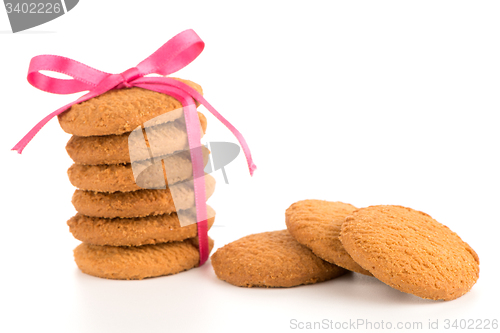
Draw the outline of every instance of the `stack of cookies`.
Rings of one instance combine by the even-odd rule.
[[[450,300],[458,298],[470,290],[479,277],[479,259],[475,251],[455,233],[423,212],[404,207],[388,205],[367,207],[359,209],[349,204],[316,200],[303,200],[293,204],[285,211],[287,230],[261,233],[244,237],[217,250],[211,260],[215,273],[220,279],[237,286],[288,287],[328,280],[350,271],[373,277],[398,290],[424,298],[436,300]]]
[[[68,153],[75,163],[67,170],[71,183],[77,188],[71,200],[78,213],[67,222],[75,238],[83,242],[74,251],[75,261],[83,272],[94,276],[113,279],[138,279],[173,274],[196,267],[199,263],[195,202],[193,187],[193,174],[181,103],[171,96],[139,88],[132,88],[111,91],[74,106],[59,116],[59,121],[63,130],[73,135],[66,147]],[[153,143],[157,146],[154,156],[141,156],[139,149],[134,151],[130,137],[138,128],[142,140],[136,144],[149,148]],[[215,181],[210,175],[205,175],[207,199],[214,193]],[[205,132],[207,123],[203,114],[198,113],[202,136]],[[207,206],[209,228],[213,225],[215,213],[211,207]],[[191,81],[180,80],[201,93],[201,87]],[[209,151],[202,146],[205,165],[208,161]],[[149,123],[151,127],[144,129],[144,123]],[[214,243],[210,239],[210,250]],[[181,215],[183,223],[179,221]]]

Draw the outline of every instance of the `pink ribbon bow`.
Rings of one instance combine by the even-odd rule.
[[[100,71],[68,58],[51,55],[40,55],[31,59],[27,78],[30,84],[39,89],[48,92],[58,94],[68,94],[86,91],[90,91],[76,100],[62,107],[45,117],[28,132],[12,149],[20,153],[36,134],[49,120],[67,110],[73,105],[80,103],[100,95],[110,90],[134,87],[138,87],[166,94],[178,99],[183,105],[193,170],[194,187],[198,226],[199,249],[200,255],[200,266],[208,259],[209,249],[207,231],[207,218],[203,160],[201,149],[192,149],[199,145],[201,137],[200,128],[194,99],[203,105],[233,133],[238,140],[244,152],[251,176],[256,168],[253,162],[249,148],[245,140],[238,130],[233,126],[206,101],[196,90],[181,82],[167,77],[145,77],[145,75],[154,73],[166,76],[175,72],[191,63],[202,51],[204,47],[204,43],[194,31],[190,29],[182,32],[172,38],[155,52],[135,67],[129,69],[119,74],[112,74]],[[69,80],[50,77],[40,73],[41,70],[57,72],[74,78]]]

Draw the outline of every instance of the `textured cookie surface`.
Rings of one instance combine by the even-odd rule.
[[[71,137],[66,146],[67,153],[75,163],[92,165],[130,163],[129,144],[129,136],[131,132],[127,132],[120,135],[90,136],[91,137],[75,136]],[[167,155],[177,151],[184,150],[189,148],[184,126],[185,122],[181,119],[171,123],[159,125],[160,129],[159,134],[163,133],[173,138],[162,146],[162,151],[157,152],[157,155]],[[205,132],[207,127],[207,121],[204,115],[198,112],[199,117],[202,130],[202,137]],[[142,158],[147,159],[151,157],[147,154],[143,154]],[[144,141],[149,145],[150,138],[148,137]],[[142,156],[136,156],[137,159]]]
[[[373,206],[357,210],[348,217],[342,226],[340,238],[345,248],[355,261],[370,272],[381,281],[403,292],[413,294],[423,298],[434,299],[450,300],[460,297],[471,289],[479,277],[479,259],[474,250],[455,233],[423,212],[399,206]]]
[[[79,136],[90,136],[120,134],[131,131],[145,122],[162,114],[181,108],[182,104],[173,97],[160,93],[140,88],[135,87],[127,89],[112,90],[82,103],[74,105],[67,111],[58,116],[59,122],[63,130],[68,133]],[[192,87],[200,93],[202,93],[201,87],[196,83],[186,80],[176,79]]]
[[[287,210],[285,215],[287,228],[291,235],[300,243],[308,247],[319,257],[329,262],[350,270],[356,272],[371,276],[371,273],[360,266],[354,261],[344,248],[339,238],[341,227],[346,217],[356,209],[354,206],[340,202],[333,202],[318,200],[304,200],[292,204]]]
[[[218,278],[236,286],[251,287],[289,287],[325,281],[344,274],[347,270],[327,262],[314,255],[311,250],[297,242],[286,230],[249,235],[226,245],[215,252],[211,258],[212,265]]]
[[[158,189],[165,186],[165,180],[161,161],[157,161],[160,162],[153,165],[139,175],[137,180],[135,179],[132,164],[91,165],[73,164],[68,170],[69,179],[72,185],[82,190],[101,192],[114,192],[118,191],[123,192],[134,191],[142,189]],[[168,168],[167,177],[168,184],[171,185],[192,178],[192,167],[190,155],[190,151],[186,150],[175,154],[164,156],[163,159],[165,167]],[[205,166],[208,161],[209,151],[206,147],[202,147],[204,160]],[[133,165],[138,170],[137,164],[142,162],[138,162]],[[142,163],[145,164],[150,162],[148,160]]]
[[[181,227],[176,213],[153,216],[135,218],[116,218],[110,219],[95,217],[90,217],[79,214],[72,217],[67,223],[73,236],[77,239],[85,243],[96,245],[125,246],[139,246],[149,244],[156,244],[176,241],[180,241],[197,236],[197,223],[191,224]],[[207,215],[212,217],[207,220],[209,230],[213,224],[215,217],[215,211],[209,206],[207,206]],[[193,207],[188,213],[192,216],[192,222],[196,222],[196,212]]]
[[[127,192],[117,192],[111,193],[76,190],[72,198],[72,202],[76,210],[81,214],[86,216],[112,218],[119,217],[129,218],[156,215],[169,214],[178,210],[184,210],[195,206],[195,201],[193,187],[193,181],[191,180],[172,185],[170,188],[159,190],[142,190]],[[209,175],[205,175],[206,195],[207,200],[212,195],[215,189],[215,179]]]
[[[195,267],[199,265],[199,254],[196,239],[189,239],[182,242],[165,243],[154,245],[145,245],[137,247],[126,247],[104,246],[92,245],[83,243],[76,247],[74,251],[75,262],[81,271],[87,274],[98,277],[111,279],[132,280],[175,274]],[[213,249],[213,240],[209,239],[210,251]]]

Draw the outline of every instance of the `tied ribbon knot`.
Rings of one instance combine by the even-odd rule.
[[[137,65],[119,74],[114,74],[103,72],[71,59],[59,56],[49,55],[40,55],[31,59],[27,78],[29,83],[40,90],[57,94],[69,94],[88,91],[85,95],[53,112],[44,118],[31,129],[12,149],[21,154],[25,147],[44,125],[51,119],[69,109],[72,105],[80,103],[100,95],[110,90],[137,87],[167,94],[179,100],[183,106],[193,171],[195,202],[196,208],[200,258],[200,266],[208,259],[209,252],[204,171],[202,151],[194,148],[200,145],[201,136],[199,122],[196,109],[195,100],[206,107],[211,113],[229,129],[238,140],[245,155],[251,176],[256,168],[253,162],[249,148],[241,133],[219,113],[194,89],[184,83],[165,76],[173,73],[188,65],[203,51],[204,43],[194,31],[190,29],[182,32],[172,38],[151,55]],[[73,79],[60,79],[47,76],[39,71],[49,71],[56,72],[70,76]],[[163,75],[163,77],[146,77],[152,73]]]
[[[142,76],[137,67],[134,67],[127,70],[120,74],[119,74],[123,79],[123,80],[122,84],[117,87],[117,89],[124,88],[129,88],[133,86],[130,82]]]

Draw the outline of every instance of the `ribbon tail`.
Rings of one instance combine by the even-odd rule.
[[[257,167],[254,163],[251,154],[250,149],[243,136],[232,124],[228,121],[199,93],[194,89],[188,85],[182,82],[169,78],[162,78],[168,80],[168,84],[178,88],[189,93],[192,97],[202,104],[220,121],[229,129],[238,140],[243,151],[246,159],[250,174],[252,176]]]
[[[200,257],[199,266],[202,266],[208,259],[210,251],[208,235],[208,224],[207,219],[204,220],[197,223],[198,240],[199,246],[199,253]],[[206,202],[205,205],[206,207]]]
[[[193,173],[193,180],[196,210],[197,214],[197,222],[199,250],[200,259],[199,266],[203,265],[208,259],[210,250],[209,245],[208,234],[207,215],[204,168],[202,150],[195,148],[200,148],[201,135],[198,116],[195,104],[192,98],[190,97],[182,100],[184,111],[188,141],[190,149],[191,158]]]
[[[251,154],[249,147],[241,133],[228,121],[213,107],[204,99],[202,95],[195,91],[193,96],[196,100],[202,104],[220,121],[232,132],[239,142],[242,148],[247,161],[248,168],[251,176],[252,176],[257,167],[254,163]]]
[[[27,145],[34,137],[40,130],[44,125],[54,117],[60,114],[69,109],[72,105],[80,103],[92,98],[96,96],[96,93],[87,93],[87,94],[72,102],[62,107],[51,113],[44,118],[39,122],[19,141],[11,150],[17,151],[20,155],[24,149]]]
[[[46,123],[54,117],[58,115],[66,110],[72,105],[75,103],[70,103],[70,104],[64,106],[64,107],[60,108],[48,115],[39,122],[20,140],[11,150],[17,151],[20,155],[26,146],[40,130]]]

